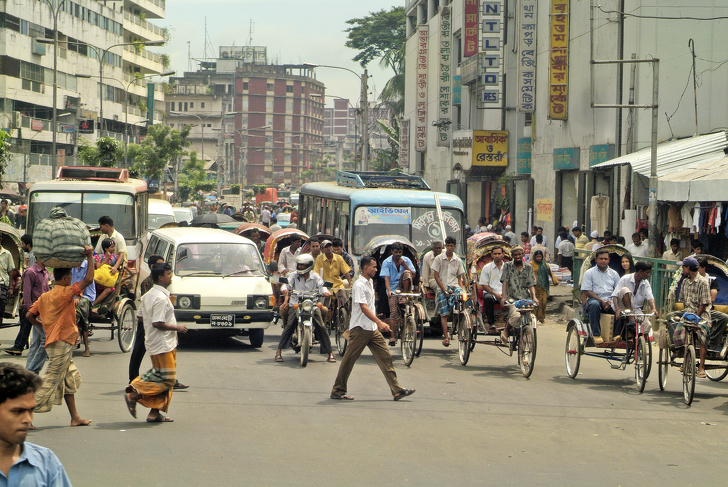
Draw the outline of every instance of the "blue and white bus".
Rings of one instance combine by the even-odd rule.
[[[338,171],[336,182],[305,183],[300,190],[299,228],[309,235],[326,234],[343,239],[345,247],[350,254],[360,256],[364,248],[373,237],[381,235],[399,235],[408,239],[420,253],[434,241],[444,241],[436,208],[435,195],[439,195],[446,235],[455,237],[457,241],[457,253],[464,256],[464,205],[458,197],[450,194],[433,192],[421,177],[381,172],[350,172]]]

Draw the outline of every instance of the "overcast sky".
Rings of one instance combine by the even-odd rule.
[[[166,19],[154,23],[171,29],[171,43],[160,51],[171,56],[171,67],[180,77],[188,68],[188,40],[192,59],[204,58],[204,34],[206,17],[208,36],[212,49],[208,46],[208,56],[217,57],[219,46],[249,45],[250,20],[254,22],[251,46],[267,46],[269,63],[281,64],[306,62],[346,67],[361,75],[364,69],[351,59],[357,54],[356,50],[345,47],[348,25],[345,20],[363,17],[373,12],[404,4],[403,0],[212,0],[168,0],[166,4]],[[326,85],[326,94],[349,98],[352,104],[356,104],[360,95],[359,82],[352,74],[342,70],[318,68],[316,77]],[[382,70],[376,60],[368,66],[370,77],[370,92],[377,96],[392,73],[390,69]],[[197,64],[193,61],[192,70],[197,70]],[[333,101],[327,97],[327,106]]]

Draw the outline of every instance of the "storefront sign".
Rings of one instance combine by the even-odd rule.
[[[483,70],[480,64],[481,55],[477,55],[469,58],[464,59],[460,66],[460,79],[461,85],[467,85],[477,80]]]
[[[463,57],[470,57],[476,55],[478,51],[478,33],[479,11],[480,0],[464,0],[464,15],[463,38]]]
[[[462,87],[461,80],[461,75],[453,75],[452,78],[452,100],[453,98],[452,105],[461,105],[461,90],[462,92],[461,85]]]
[[[550,29],[550,40],[549,99],[549,118],[557,120],[567,120],[568,79],[569,2],[569,0],[551,0]]]
[[[427,144],[427,88],[428,44],[429,30],[427,25],[419,25],[418,30],[417,80],[416,97],[416,112],[415,135],[415,150],[419,152],[426,152]]]
[[[411,209],[407,207],[398,208],[394,207],[360,207],[356,209],[355,218],[355,225],[383,224],[404,224],[409,225],[411,222]]]
[[[546,222],[553,222],[553,200],[549,199],[536,199],[536,220]]]
[[[487,131],[477,130],[473,132],[473,157],[472,166],[507,167],[508,135],[508,131]]]
[[[79,133],[84,134],[93,134],[94,132],[94,121],[92,120],[80,120],[79,123]]]
[[[62,133],[70,134],[75,133],[75,126],[73,125],[63,125],[60,127]]]
[[[578,170],[580,165],[580,152],[579,148],[559,148],[553,150],[553,166],[554,170]]]
[[[43,120],[33,119],[31,119],[31,130],[36,131],[43,131],[44,129],[44,124]]]
[[[484,1],[482,3],[482,30],[483,34],[481,50],[483,51],[482,58],[483,75],[481,81],[479,102],[482,108],[500,108],[502,100],[502,92],[503,72],[502,65],[504,40],[502,36],[503,13],[501,1]]]
[[[400,140],[399,161],[399,165],[404,168],[409,168],[410,148],[410,119],[404,119],[400,121]]]
[[[615,144],[604,144],[602,145],[594,145],[590,147],[589,160],[589,167],[602,163],[614,158],[615,150]]]
[[[537,34],[536,28],[537,8],[537,0],[522,0],[519,6],[520,14],[520,27],[518,37],[518,50],[519,54],[518,73],[518,112],[533,113],[535,106],[535,89]]]
[[[529,137],[526,137],[517,139],[517,174],[531,174],[531,161],[532,139]]]
[[[451,11],[450,7],[442,7],[440,11],[440,49],[439,53],[440,63],[438,112],[439,120],[450,120],[451,92],[451,44]],[[438,129],[437,146],[445,147],[449,147],[450,142],[451,126],[446,124],[441,124]]]

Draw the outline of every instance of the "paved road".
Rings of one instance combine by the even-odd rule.
[[[191,384],[190,390],[174,393],[170,413],[175,423],[151,425],[128,416],[122,397],[129,355],[121,354],[106,332],[98,331],[92,341],[92,357],[75,359],[85,381],[76,399],[82,416],[95,419],[89,428],[70,428],[65,406],[35,417],[36,430],[28,440],[52,448],[63,461],[75,486],[122,485],[329,485],[340,480],[347,485],[609,485],[723,485],[728,472],[724,458],[727,433],[728,386],[699,380],[692,408],[683,406],[677,370],[671,369],[667,391],[659,392],[655,370],[643,394],[636,393],[632,370],[614,371],[602,360],[585,358],[577,380],[567,379],[563,366],[564,324],[549,320],[539,331],[539,348],[534,374],[529,381],[521,376],[514,359],[491,347],[477,345],[466,368],[458,364],[456,347],[443,348],[436,339],[426,340],[423,355],[409,368],[403,366],[396,348],[397,369],[402,385],[418,389],[415,396],[393,403],[382,375],[367,351],[355,368],[348,386],[356,401],[344,403],[327,399],[338,368],[316,353],[308,367],[301,370],[292,352],[284,353],[285,363],[275,364],[272,358],[280,328],[268,329],[263,349],[254,349],[238,339],[186,341],[178,352],[180,378]],[[0,331],[0,339],[6,344],[14,337],[15,329]]]

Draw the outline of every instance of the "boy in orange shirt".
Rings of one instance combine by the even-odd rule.
[[[85,245],[83,254],[87,256],[88,264],[85,278],[72,286],[72,268],[54,268],[55,287],[49,291],[43,293],[28,311],[26,317],[35,326],[42,326],[46,334],[45,347],[49,360],[42,386],[35,393],[36,405],[35,412],[49,412],[53,405],[60,405],[63,397],[67,405],[71,418],[71,426],[85,426],[93,421],[81,418],[76,409],[74,395],[81,383],[81,376],[72,359],[72,353],[79,335],[76,320],[75,302],[87,286],[93,284],[94,272],[93,248]]]

